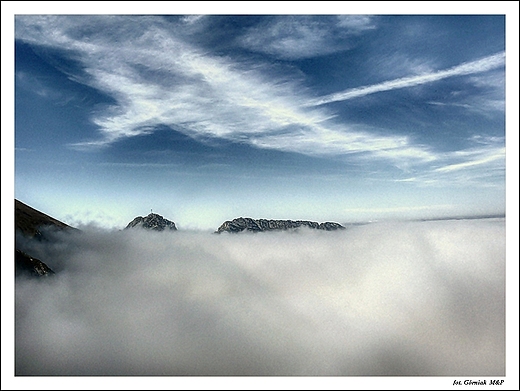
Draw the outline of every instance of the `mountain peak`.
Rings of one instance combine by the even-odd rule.
[[[145,217],[139,216],[133,219],[125,228],[126,229],[137,227],[158,231],[162,231],[166,229],[173,230],[177,230],[174,222],[166,219],[162,216],[158,214],[154,213],[150,213]]]

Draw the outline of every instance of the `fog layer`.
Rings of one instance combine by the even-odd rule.
[[[16,375],[390,375],[505,376],[505,228],[503,219],[392,223],[377,223],[331,232],[312,231],[229,234],[218,235],[207,232],[151,232],[140,230],[109,232],[86,230],[79,234],[64,235],[58,243],[25,243],[25,251],[45,262],[57,273],[54,277],[37,279],[16,279]]]

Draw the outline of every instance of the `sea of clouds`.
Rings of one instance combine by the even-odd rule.
[[[47,263],[56,273],[54,277],[35,279],[17,278],[15,288],[15,375],[106,375],[341,376],[346,375],[369,376],[505,376],[505,219],[474,220],[376,223],[354,226],[342,231],[315,231],[215,234],[208,232],[153,232],[142,230],[105,231],[85,228],[79,233],[59,236],[57,242],[22,242],[25,251]]]

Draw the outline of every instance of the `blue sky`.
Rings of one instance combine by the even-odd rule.
[[[122,228],[136,216],[154,211],[174,221],[180,229],[216,229],[223,221],[239,217],[348,222],[374,220],[505,214],[505,17],[501,15],[346,15],[340,9],[336,15],[196,15],[196,9],[186,15],[19,15],[15,17],[15,157],[15,198],[72,225],[91,223],[108,228]]]

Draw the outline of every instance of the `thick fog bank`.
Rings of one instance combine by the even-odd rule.
[[[503,218],[467,221],[447,221],[369,224],[342,231],[326,232],[303,230],[297,233],[275,232],[256,234],[213,234],[206,232],[149,232],[140,230],[113,232],[90,231],[66,236],[58,244],[42,243],[27,245],[27,251],[46,262],[57,273],[53,278],[16,280],[16,375],[392,375],[503,376],[505,372],[505,230]]]

